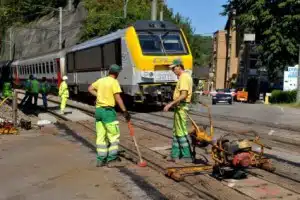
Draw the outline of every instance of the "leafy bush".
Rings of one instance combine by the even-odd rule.
[[[297,95],[297,91],[295,90],[289,91],[273,90],[272,93],[270,100],[271,103],[294,103],[296,100]]]

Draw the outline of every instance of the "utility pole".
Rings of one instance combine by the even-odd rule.
[[[59,7],[59,49],[62,49],[62,7]]]
[[[127,17],[127,9],[128,1],[130,0],[124,0],[124,7],[123,8],[124,12],[124,16],[123,16],[125,20]]]
[[[12,39],[13,41],[12,37],[13,33],[12,32],[12,26],[9,31],[10,37],[9,43],[10,47],[10,60],[14,59],[12,57],[13,51],[13,47],[11,46],[13,46],[12,42],[13,44]]]
[[[163,14],[164,4],[164,0],[162,0],[160,14],[160,21],[163,21]]]
[[[71,11],[72,9],[72,0],[68,0],[68,10]]]
[[[298,85],[297,92],[297,103],[299,103],[300,105],[300,43],[299,46],[299,53],[298,57],[299,55],[298,66],[298,74],[297,87]]]
[[[157,18],[157,0],[152,0],[152,4],[151,15],[151,20],[155,21]]]

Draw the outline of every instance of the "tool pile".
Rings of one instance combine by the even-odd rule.
[[[13,123],[7,120],[2,120],[4,121],[0,122],[0,134],[18,134],[18,130],[14,127]]]
[[[214,142],[213,140],[214,132],[210,109],[207,105],[201,104],[208,108],[208,116],[210,123],[210,132],[208,133],[205,127],[199,127],[191,117],[186,113],[189,119],[191,120],[193,128],[189,133],[191,137],[192,154],[195,162],[196,158],[196,148],[203,148],[211,145],[211,157],[214,164],[207,162],[206,164],[184,167],[177,167],[167,168],[166,175],[177,181],[183,181],[185,176],[207,172],[211,172],[214,177],[218,179],[231,178],[238,179],[247,177],[245,170],[250,167],[257,167],[271,172],[276,171],[270,160],[264,156],[264,148],[270,149],[272,148],[260,143],[260,137],[254,132],[254,139],[240,138],[238,133],[229,133],[222,136]],[[252,145],[256,145],[260,146],[260,152],[255,151],[252,149]]]

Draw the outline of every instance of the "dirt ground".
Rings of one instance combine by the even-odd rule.
[[[172,185],[173,181],[166,178],[162,175],[149,168],[138,169],[135,164],[129,162],[123,159],[127,166],[123,168],[95,168],[95,153],[72,137],[52,127],[35,129],[27,131],[21,131],[19,135],[0,135],[0,200],[13,200],[28,199],[32,200],[39,199],[47,200],[60,199],[118,199],[122,200],[131,199],[186,199],[186,195],[191,199],[200,199],[184,187]]]

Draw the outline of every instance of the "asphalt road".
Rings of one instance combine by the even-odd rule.
[[[279,106],[259,104],[251,104],[235,102],[234,101],[233,105],[223,104],[211,105],[213,115],[225,115],[229,117],[233,117],[243,119],[243,118],[255,120],[261,122],[280,124],[290,126],[299,126],[300,131],[300,122],[299,124],[300,116],[300,109]],[[192,105],[192,110],[197,112],[206,113],[207,109],[200,105]]]

